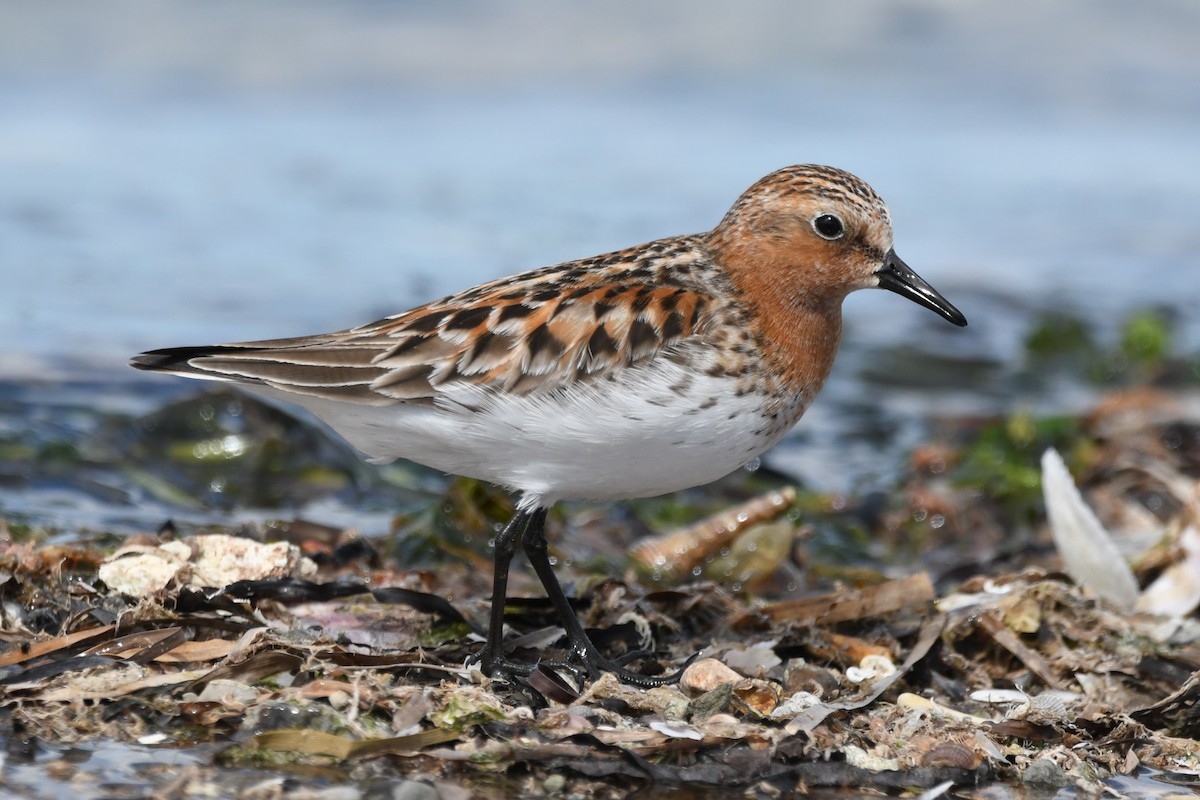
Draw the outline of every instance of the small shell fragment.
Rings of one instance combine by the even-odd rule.
[[[991,704],[1006,703],[1029,703],[1030,697],[1020,690],[998,689],[986,689],[973,692],[968,696],[975,702]]]
[[[720,661],[712,658],[707,658],[696,661],[686,668],[678,684],[683,691],[692,696],[697,696],[705,693],[723,684],[734,684],[743,680],[743,676]]]
[[[751,711],[756,715],[764,717],[770,716],[779,704],[780,698],[780,689],[778,685],[765,680],[751,678],[743,680],[733,685],[733,695]]]
[[[287,542],[261,543],[247,538],[220,534],[195,536],[185,541],[168,541],[156,547],[128,547],[114,553],[99,567],[98,576],[112,589],[134,597],[142,597],[163,590],[173,581],[192,586],[220,588],[239,581],[283,577],[309,577],[316,573],[316,564],[301,554],[299,548]]]
[[[923,755],[921,761],[921,767],[945,767],[971,770],[977,768],[982,761],[982,756],[972,748],[959,742],[943,742],[934,746]]]
[[[861,683],[890,675],[896,671],[896,665],[886,656],[872,654],[864,657],[857,667],[850,667],[845,670],[846,679],[853,683]]]
[[[933,717],[980,724],[991,721],[984,718],[971,715],[939,704],[934,701],[919,695],[905,692],[897,698],[896,704],[899,709],[926,713]]]

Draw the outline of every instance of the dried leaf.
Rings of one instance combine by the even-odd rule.
[[[990,612],[984,612],[977,616],[976,623],[990,638],[1018,659],[1047,685],[1055,689],[1064,689],[1063,685],[1044,657],[1024,644],[1016,635]]]
[[[183,628],[176,626],[137,632],[118,637],[94,646],[83,652],[83,655],[96,655],[120,657],[141,662],[148,661],[181,643],[183,639]],[[131,655],[124,656],[131,651],[138,651]]]
[[[937,597],[927,573],[923,573],[856,590],[836,592],[815,597],[783,601],[765,605],[758,611],[776,622],[788,622],[803,626],[847,621],[882,615],[913,606],[931,602]]]
[[[98,668],[110,668],[123,665],[125,662],[105,656],[75,656],[32,666],[16,674],[0,680],[0,691],[13,692],[41,688],[62,674]]]
[[[158,657],[154,661],[161,663],[189,663],[215,661],[224,658],[235,651],[238,646],[238,642],[219,639],[209,639],[211,640],[184,642]]]
[[[400,737],[370,740],[354,740],[347,737],[306,729],[281,729],[260,734],[251,739],[252,743],[259,748],[332,757],[339,760],[373,757],[390,754],[406,754],[427,746],[456,740],[460,738],[460,734],[450,731],[435,729]]]
[[[43,693],[38,698],[43,702],[73,702],[87,700],[111,700],[148,689],[158,689],[185,684],[202,676],[204,671],[182,671],[177,672],[150,674],[136,680],[107,688],[102,691],[84,692],[77,686],[67,686]]]
[[[69,647],[111,634],[115,630],[115,625],[105,625],[44,641],[31,643],[28,647],[18,647],[8,652],[0,654],[0,668],[48,655]]]
[[[220,666],[209,671],[191,687],[193,691],[199,691],[199,687],[210,681],[221,679],[228,679],[251,685],[264,678],[283,672],[290,672],[298,668],[303,661],[299,656],[280,651],[267,651],[254,655],[239,663]]]

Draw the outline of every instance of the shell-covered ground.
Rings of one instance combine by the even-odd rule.
[[[1112,792],[1189,793],[1200,787],[1200,623],[1200,405],[1192,363],[1165,360],[1110,389],[1082,415],[938,419],[887,490],[845,495],[810,491],[762,468],[683,495],[610,507],[565,504],[551,515],[549,531],[556,568],[593,639],[612,658],[644,649],[629,665],[652,676],[687,667],[678,683],[645,690],[555,667],[561,632],[540,588],[521,566],[514,571],[507,613],[512,658],[541,663],[525,681],[491,681],[471,662],[481,645],[491,581],[489,541],[512,509],[508,497],[476,482],[443,479],[401,466],[365,476],[354,457],[319,431],[240,395],[207,391],[134,418],[115,414],[85,442],[70,447],[8,435],[0,451],[7,483],[85,485],[99,463],[115,464],[146,501],[183,509],[249,506],[353,491],[369,509],[400,502],[387,535],[369,536],[285,513],[232,524],[170,522],[133,533],[1,522],[0,718],[7,755],[0,783],[13,796],[41,796],[26,784],[22,765],[39,765],[45,781],[83,797],[548,797],[741,794],[763,798],[839,789],[997,797]],[[1071,476],[1043,484],[1043,453],[1060,452]],[[1061,530],[1064,517],[1079,521],[1081,540]]]

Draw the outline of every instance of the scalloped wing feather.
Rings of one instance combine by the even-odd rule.
[[[143,362],[148,367],[240,382],[258,383],[296,393],[369,404],[434,402],[441,387],[464,383],[520,395],[550,392],[572,383],[599,379],[635,364],[644,363],[705,330],[713,321],[720,305],[712,288],[712,267],[695,237],[678,237],[602,256],[541,269],[489,283],[365,326],[325,335],[242,343],[215,347],[154,351],[159,363]]]

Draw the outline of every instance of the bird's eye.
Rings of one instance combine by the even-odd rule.
[[[843,223],[839,218],[831,214],[823,214],[813,219],[812,224],[813,228],[817,234],[826,239],[833,240],[840,238],[845,232]]]

